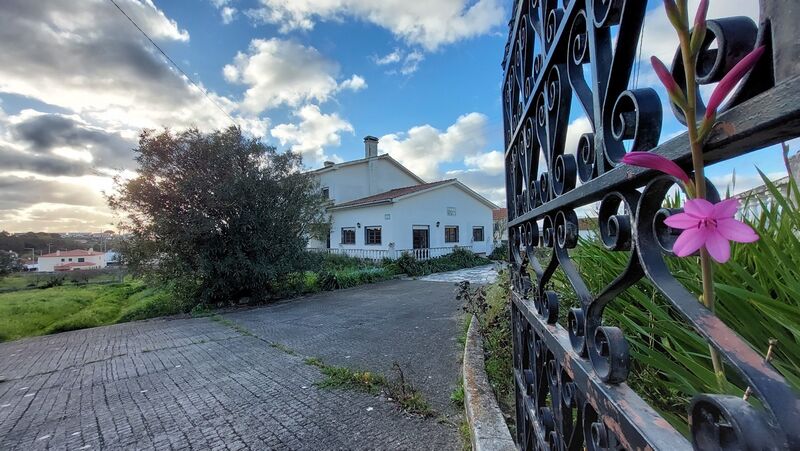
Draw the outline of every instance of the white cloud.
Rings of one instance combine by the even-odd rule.
[[[104,0],[69,2],[58,0],[3,0],[0,4],[0,93],[20,96],[23,108],[28,99],[49,105],[8,115],[0,109],[0,182],[1,224],[10,230],[67,230],[108,227],[109,218],[100,191],[109,188],[114,168],[131,169],[137,134],[143,128],[159,128],[163,126],[179,129],[194,126],[206,130],[231,126],[231,120],[206,98],[205,94],[169,65],[138,30],[111,4]],[[189,42],[189,33],[155,6],[152,0],[116,0],[120,7],[156,42],[179,44]],[[253,114],[240,114],[237,102],[209,91],[209,96],[251,134],[264,135],[270,122]]]
[[[678,39],[675,31],[668,19],[662,5],[649,11],[646,15],[641,54],[649,68],[649,56],[656,56],[666,63],[670,64],[678,47]],[[713,1],[709,3],[708,19],[738,16],[746,16],[752,18],[758,25],[759,11],[758,0],[741,0],[729,1]],[[688,0],[690,21],[694,16],[699,4],[699,0]]]
[[[377,65],[386,65],[396,63],[400,61],[402,57],[402,50],[396,49],[388,54],[382,57],[377,57],[373,59]]]
[[[418,45],[430,50],[465,39],[490,33],[495,28],[505,23],[505,12],[501,0],[440,0],[429,2],[402,0],[260,0],[261,7],[247,11],[249,15],[259,21],[278,25],[283,33],[293,30],[312,30],[317,20],[337,20],[349,16],[364,20],[385,28],[392,32],[395,36],[413,45]]]
[[[472,156],[468,156],[464,158],[464,162],[467,167],[475,168],[488,174],[493,175],[503,174],[505,169],[505,162],[504,153],[500,151],[494,150],[492,151]]]
[[[221,17],[224,24],[230,24],[234,19],[237,12],[236,8],[225,6],[220,11]]]
[[[354,129],[351,124],[334,113],[330,114],[323,114],[317,105],[305,105],[293,114],[299,119],[299,123],[285,124],[279,124],[271,130],[271,135],[279,140],[281,145],[290,145],[292,151],[299,153],[303,156],[305,164],[309,166],[318,166],[324,161],[330,158],[325,152],[326,148],[337,147],[341,145],[341,133],[346,132],[353,133]]]
[[[403,75],[410,75],[418,70],[419,64],[426,58],[423,52],[419,50],[404,51],[399,49],[396,49],[388,54],[381,57],[373,57],[374,62],[380,66],[390,66],[395,68],[387,72],[390,73],[399,73]]]
[[[339,84],[339,90],[350,90],[356,92],[367,88],[367,84],[364,78],[357,75],[353,75],[350,79],[346,80]]]
[[[230,119],[209,102],[203,93],[169,65],[140,33],[113,5],[101,0],[89,0],[80,2],[5,0],[0,5],[0,93],[11,93],[31,98],[75,112],[87,121],[110,128],[136,129],[166,126],[182,128],[195,125],[203,129],[227,127],[231,124]],[[123,0],[118,3],[153,39],[166,42],[186,42],[190,36],[148,0]],[[237,108],[233,102],[212,92],[208,95],[230,113]]]
[[[256,39],[251,42],[247,53],[238,52],[233,63],[223,67],[223,74],[228,82],[248,85],[241,105],[243,110],[250,113],[257,113],[283,105],[294,107],[311,101],[322,102],[329,100],[334,93],[341,89],[359,90],[367,85],[362,77],[355,75],[340,85],[336,80],[339,70],[338,64],[325,58],[314,48],[290,40],[272,39]]]
[[[380,138],[380,148],[383,152],[388,153],[421,177],[427,180],[432,180],[442,175],[439,166],[444,163],[460,161],[469,156],[474,156],[484,151],[487,144],[487,133],[488,119],[485,115],[475,112],[460,116],[456,122],[445,130],[441,131],[430,125],[415,126],[406,132],[389,134]]]
[[[418,175],[427,181],[440,180],[446,178],[457,178],[488,199],[501,205],[505,203],[504,172],[504,159],[502,151],[495,150],[487,151],[490,126],[488,119],[485,115],[473,112],[459,117],[456,122],[443,131],[427,124],[413,127],[406,132],[383,135],[380,139],[379,151],[389,154]],[[465,169],[447,169],[447,167],[464,165]]]
[[[575,155],[577,151],[578,144],[580,137],[584,134],[592,132],[591,124],[588,118],[581,116],[569,123],[564,149],[564,153]]]
[[[424,59],[424,53],[417,51],[412,51],[405,56],[403,63],[400,69],[401,74],[405,75],[409,75],[413,73],[418,69],[419,65]]]

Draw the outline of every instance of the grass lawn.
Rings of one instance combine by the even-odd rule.
[[[74,286],[62,286],[44,289],[37,289],[0,293],[0,341],[13,340],[28,336],[33,336],[98,326],[133,320],[179,313],[178,308],[169,301],[168,295],[165,291],[148,288],[141,281],[130,281],[125,283],[113,284]]]

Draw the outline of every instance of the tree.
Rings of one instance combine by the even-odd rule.
[[[119,230],[128,234],[121,249],[124,261],[135,274],[149,275],[174,284],[190,303],[233,303],[242,297],[262,298],[275,291],[277,283],[291,273],[303,270],[306,256],[305,247],[312,228],[330,221],[324,214],[325,200],[312,176],[301,172],[301,157],[290,152],[281,153],[257,140],[244,137],[238,128],[232,127],[226,130],[205,134],[193,128],[182,133],[145,131],[140,136],[136,159],[139,167],[135,179],[116,179],[117,194],[107,197],[110,207],[125,218]]]
[[[16,260],[13,256],[11,252],[0,250],[0,279],[8,275],[15,270],[16,270],[17,264]]]

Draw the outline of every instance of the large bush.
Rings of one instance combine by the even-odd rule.
[[[280,154],[257,140],[244,137],[239,129],[233,127],[226,130],[207,134],[192,129],[181,133],[144,131],[141,135],[136,153],[137,176],[129,180],[117,179],[118,194],[109,197],[109,205],[126,219],[122,228],[129,234],[122,246],[124,260],[135,274],[144,274],[171,284],[185,301],[208,303],[235,303],[242,298],[260,299],[272,296],[282,279],[293,273],[303,272],[308,263],[305,248],[309,235],[325,228],[324,199],[310,174],[301,173],[301,157],[289,152]]]

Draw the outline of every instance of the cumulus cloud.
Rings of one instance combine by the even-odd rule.
[[[261,22],[279,25],[281,31],[285,33],[294,30],[311,30],[317,21],[336,20],[346,17],[353,17],[373,23],[389,30],[397,37],[413,45],[418,45],[428,50],[435,50],[441,46],[488,33],[505,22],[505,12],[501,0],[440,0],[429,2],[392,0],[386,1],[362,0],[260,0],[260,7],[247,11],[248,15]]]
[[[505,162],[504,153],[500,151],[494,150],[492,151],[472,156],[468,156],[464,158],[464,163],[469,167],[476,169],[492,176],[504,173],[505,167]]]
[[[491,128],[488,119],[485,115],[473,112],[460,117],[444,131],[427,124],[413,127],[406,132],[388,134],[381,137],[379,151],[388,153],[426,181],[432,181],[447,178],[457,178],[491,201],[501,204],[505,203],[504,174],[504,161],[502,151],[495,150],[487,151]],[[465,169],[447,169],[452,166],[461,166]]]
[[[442,131],[428,124],[414,127],[405,132],[389,134],[380,138],[380,147],[382,151],[388,153],[422,178],[428,180],[432,180],[442,175],[439,166],[444,163],[462,161],[465,157],[477,155],[483,151],[487,144],[487,133],[488,119],[485,115],[473,112],[459,117],[453,125]]]
[[[338,89],[341,90],[350,90],[356,92],[367,88],[367,84],[364,78],[354,74],[351,78],[346,80],[339,84]]]
[[[131,150],[135,145],[135,140],[120,133],[91,126],[74,115],[44,113],[29,109],[21,111],[18,115],[6,116],[0,108],[0,169],[7,171],[26,172],[53,176],[66,175],[76,176],[93,173],[98,168],[110,168],[125,169],[133,166],[133,156]]]
[[[281,145],[289,145],[292,151],[299,153],[303,156],[305,165],[317,166],[330,157],[325,152],[325,148],[341,146],[341,132],[353,133],[354,129],[351,124],[334,113],[330,114],[323,114],[317,105],[305,105],[293,114],[300,122],[280,124],[271,130],[271,135],[279,140]]]
[[[367,86],[362,77],[354,75],[340,85],[336,79],[340,69],[338,64],[323,57],[314,47],[305,46],[292,40],[268,39],[256,39],[251,42],[247,52],[238,52],[232,64],[224,66],[223,73],[227,81],[248,86],[241,105],[246,112],[257,113],[283,105],[294,107],[311,101],[322,102],[329,100],[334,93],[341,89],[359,90]]]
[[[0,92],[12,93],[41,100],[46,103],[74,111],[94,123],[132,128],[169,126],[180,127],[196,125],[202,128],[218,128],[230,125],[230,120],[207,100],[200,90],[189,84],[185,78],[171,67],[113,5],[103,0],[89,0],[80,2],[10,0],[0,3]],[[189,40],[189,33],[181,29],[149,0],[123,0],[118,3],[154,40],[165,42],[185,42]],[[233,103],[211,92],[218,103],[230,111],[234,109]]]
[[[131,169],[137,134],[143,128],[196,126],[203,130],[227,127],[232,121],[206,98],[206,94],[173,68],[113,5],[105,0],[66,2],[58,0],[3,0],[0,4],[0,94],[17,95],[23,106],[33,104],[40,112],[29,108],[8,116],[0,108],[0,178],[8,183],[11,177],[23,177],[12,185],[7,183],[0,187],[0,197],[5,201],[0,219],[4,228],[15,230],[29,229],[76,230],[82,224],[107,224],[105,208],[97,202],[101,190],[109,186],[112,169]],[[120,7],[156,42],[181,45],[190,42],[190,34],[155,6],[152,0],[116,0]],[[236,102],[212,92],[206,93],[250,133],[264,135],[270,123],[254,114],[244,113]],[[63,222],[65,211],[72,211],[73,221]],[[16,210],[8,210],[15,201]]]

